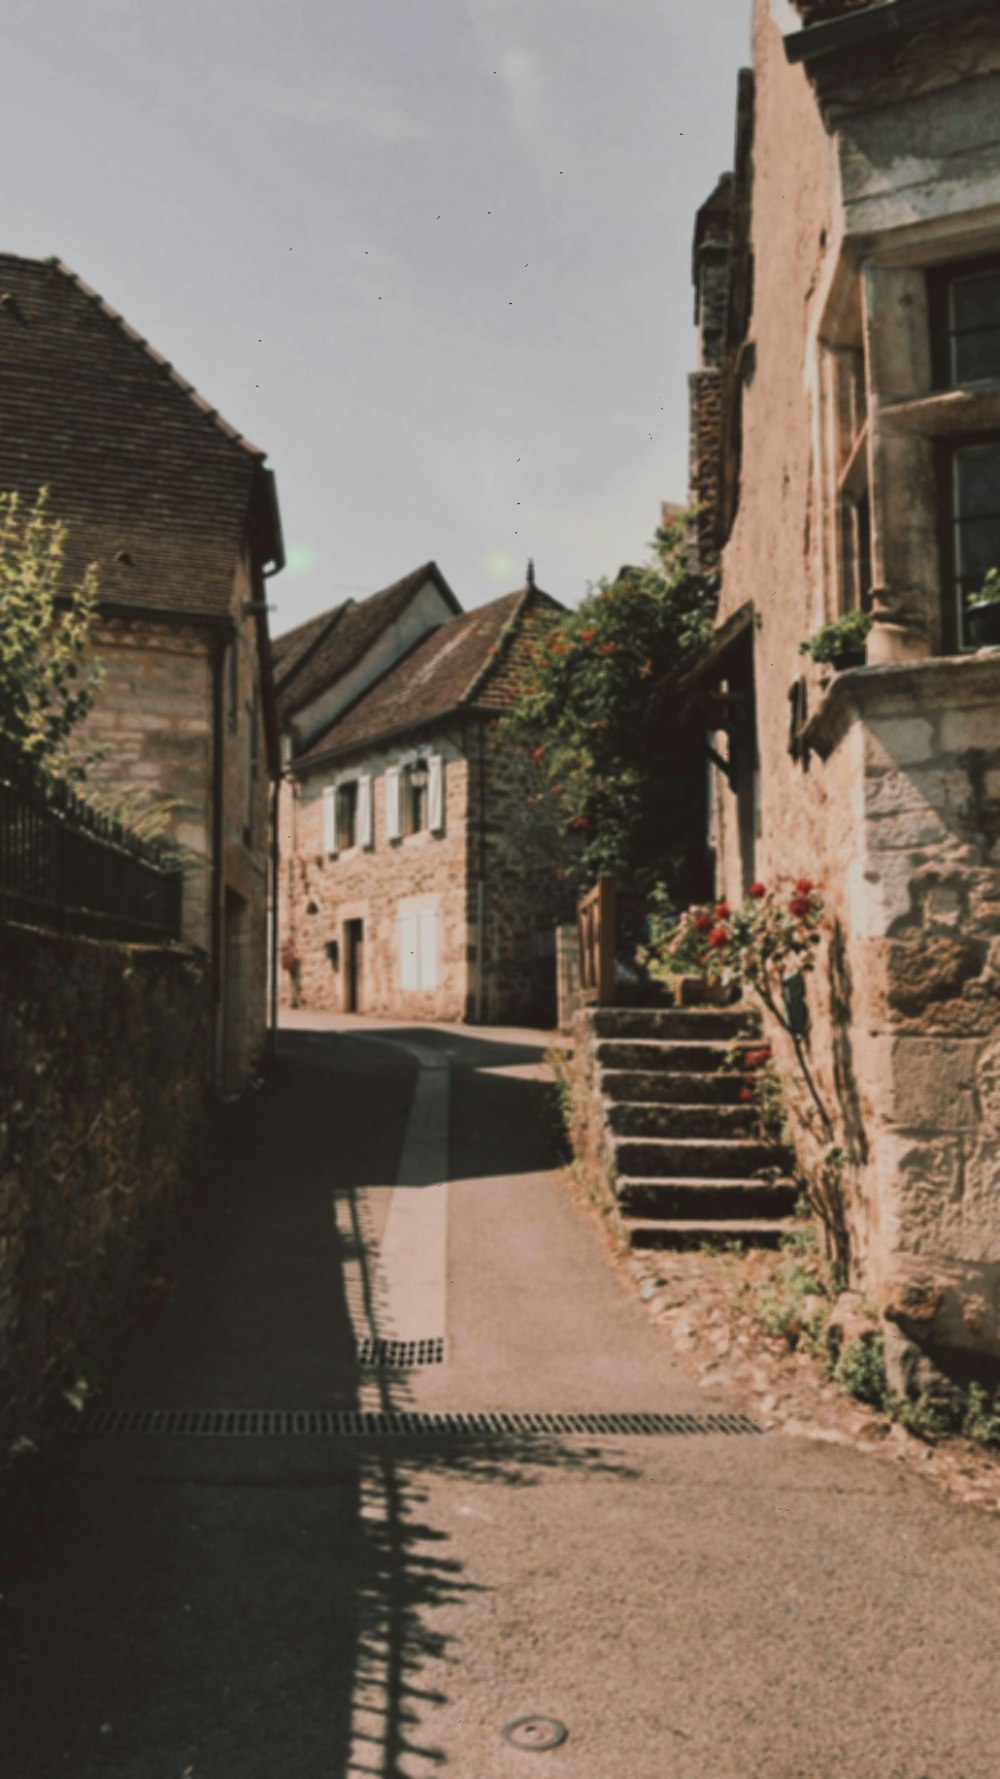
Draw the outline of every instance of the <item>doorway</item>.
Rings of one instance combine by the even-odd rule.
[[[364,922],[359,918],[344,923],[345,973],[345,1011],[352,1013],[362,1012],[364,969]]]

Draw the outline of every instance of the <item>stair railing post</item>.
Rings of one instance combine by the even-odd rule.
[[[617,926],[617,890],[614,878],[606,873],[598,878],[597,895],[598,961],[597,1001],[600,1006],[613,1006],[615,997],[615,973]]]

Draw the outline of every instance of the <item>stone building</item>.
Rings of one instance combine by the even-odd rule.
[[[535,631],[560,607],[529,580],[523,590],[464,613],[433,563],[370,600],[319,621],[275,642],[282,728],[303,738],[287,760],[282,805],[282,944],[284,993],[310,1007],[428,1019],[553,1022],[555,993],[554,925],[559,886],[543,828],[529,801],[531,767],[498,730]],[[346,682],[353,676],[365,687],[350,694]],[[297,672],[292,664],[299,648],[306,663]],[[327,712],[317,732],[312,712]],[[317,664],[320,649],[327,650],[324,673]],[[301,699],[305,682],[314,702]]]
[[[136,331],[62,263],[0,254],[0,487],[31,505],[42,486],[49,490],[49,511],[68,526],[67,570],[74,579],[90,561],[98,565],[100,605],[96,641],[106,674],[81,740],[105,751],[88,776],[92,787],[132,809],[156,802],[167,811],[167,831],[185,857],[183,934],[210,959],[213,1015],[210,1072],[229,1091],[239,1087],[263,1049],[267,1026],[267,909],[274,779],[278,770],[278,738],[266,616],[266,577],[282,567],[282,541],[274,478],[261,452],[232,428]]]
[[[1000,656],[973,647],[967,607],[1000,554],[1000,178],[995,122],[1000,94],[1000,11],[982,1],[755,0],[755,68],[741,78],[735,166],[700,214],[694,257],[703,360],[692,384],[692,481],[704,503],[700,539],[707,567],[721,566],[721,604],[716,637],[671,687],[681,706],[700,709],[713,758],[712,832],[719,892],[738,900],[753,880],[808,874],[828,901],[830,941],[811,990],[813,1060],[846,1157],[842,1179],[855,1280],[876,1294],[889,1324],[897,1378],[919,1350],[1000,1356]],[[859,607],[873,613],[866,665],[837,673],[801,656],[800,644],[826,622]]]

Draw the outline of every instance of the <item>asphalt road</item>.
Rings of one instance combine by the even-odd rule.
[[[770,1434],[526,1432],[235,1437],[92,1434],[71,1440],[39,1525],[0,1598],[0,1767],[5,1779],[413,1779],[444,1773],[472,1779],[993,1779],[1000,1768],[1000,1527],[851,1452]],[[430,1412],[717,1414],[725,1405],[681,1377],[552,1173],[552,1125],[537,1035],[298,1018],[271,1083],[234,1117],[227,1160],[192,1228],[187,1260],[164,1321],[131,1339],[110,1376],[104,1401],[121,1407]],[[361,1372],[356,1337],[413,1338],[421,1330],[445,1341],[444,1360],[407,1372]],[[559,1720],[569,1733],[552,1751],[511,1746],[504,1726],[530,1716]]]

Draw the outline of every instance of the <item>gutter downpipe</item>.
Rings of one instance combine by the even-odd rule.
[[[479,814],[477,900],[477,942],[476,1017],[477,1026],[483,1023],[485,977],[485,897],[486,853],[485,832],[486,810],[486,780],[483,724],[481,720],[477,724],[478,738]]]
[[[212,814],[211,907],[211,961],[212,1033],[211,1080],[214,1087],[221,1091],[223,1079],[222,949],[223,939],[222,891],[223,887],[224,723],[223,701],[226,651],[230,641],[230,627],[227,623],[219,632],[212,665]]]

